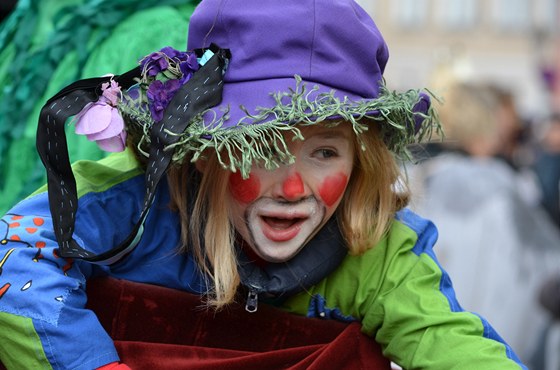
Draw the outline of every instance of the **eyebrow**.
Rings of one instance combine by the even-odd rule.
[[[306,138],[317,137],[322,139],[341,138],[345,139],[350,140],[350,135],[348,131],[346,130],[337,129],[335,126],[334,128],[330,128],[327,130],[317,132],[306,135]]]

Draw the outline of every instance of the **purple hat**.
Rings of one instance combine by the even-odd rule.
[[[334,89],[334,96],[342,100],[346,98],[355,101],[378,98],[383,73],[388,57],[388,50],[381,34],[369,15],[353,0],[328,0],[324,1],[296,0],[275,1],[271,0],[206,0],[201,2],[191,17],[188,41],[188,49],[202,48],[214,43],[230,50],[232,57],[226,75],[221,107],[230,105],[229,118],[225,123],[225,128],[235,124],[248,114],[238,107],[243,106],[252,114],[258,114],[256,107],[272,107],[277,104],[270,93],[285,92],[296,88],[295,74],[300,76],[303,82],[318,88],[317,92],[328,93]]]
[[[37,136],[37,149],[47,170],[50,206],[61,256],[84,259],[95,263],[110,264],[130,252],[138,242],[159,181],[165,174],[170,163],[195,162],[206,149],[213,149],[224,167],[248,177],[252,165],[257,162],[270,170],[294,159],[287,147],[283,133],[289,131],[301,139],[300,125],[309,125],[331,120],[350,121],[358,139],[373,121],[378,124],[388,148],[398,155],[407,154],[407,145],[419,141],[439,125],[436,113],[432,110],[428,95],[418,90],[397,93],[387,90],[382,76],[388,57],[387,46],[373,21],[361,7],[351,0],[202,0],[191,17],[187,53],[166,47],[143,58],[138,67],[121,75],[82,80],[69,85],[50,99],[41,111]],[[133,231],[119,246],[101,255],[92,254],[79,246],[72,236],[77,208],[77,191],[67,152],[65,122],[69,116],[77,116],[76,132],[86,135],[107,150],[123,150],[127,134],[131,134],[138,153],[147,157],[145,204]]]
[[[203,0],[191,16],[187,49],[205,48],[212,43],[232,51],[224,81],[222,103],[208,110],[192,127],[207,128],[207,137],[213,137],[218,146],[217,155],[221,158],[226,152],[227,160],[223,161],[233,171],[240,170],[243,176],[248,176],[252,164],[256,161],[271,169],[294,158],[285,149],[284,142],[278,142],[279,131],[287,131],[286,124],[312,124],[329,119],[342,119],[353,123],[355,132],[359,133],[368,129],[361,118],[368,117],[381,122],[389,148],[397,154],[406,154],[406,145],[417,141],[430,132],[437,120],[427,94],[413,90],[402,94],[388,91],[384,85],[383,73],[388,57],[388,48],[379,30],[369,15],[353,0],[285,0],[281,1],[261,0]],[[185,137],[185,141],[192,141],[191,131]],[[236,154],[235,148],[243,148],[243,153]],[[197,160],[196,150],[192,159]]]
[[[350,121],[359,141],[360,133],[368,129],[367,118],[378,121],[389,149],[398,155],[405,154],[407,145],[416,142],[438,124],[427,94],[414,90],[403,93],[390,92],[384,85],[383,73],[388,57],[387,46],[373,20],[354,0],[281,0],[203,0],[196,8],[190,20],[188,50],[204,50],[215,44],[229,52],[222,83],[221,102],[190,118],[183,130],[169,129],[176,140],[163,148],[173,153],[172,162],[196,161],[206,149],[213,147],[222,165],[247,177],[253,164],[257,162],[269,170],[294,159],[287,149],[283,133],[290,131],[298,138],[302,138],[298,126],[318,123],[327,120]],[[117,108],[129,119],[128,127],[164,127],[159,122],[165,113],[179,107],[170,101],[187,76],[198,75],[187,54],[165,48],[142,60],[142,80],[139,94],[132,88]],[[151,139],[145,134],[137,145],[139,152],[148,156]],[[203,56],[197,59],[200,64],[206,62]],[[167,65],[178,64],[173,68]]]

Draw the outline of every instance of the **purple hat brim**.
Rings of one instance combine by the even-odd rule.
[[[222,116],[224,112],[228,112],[223,122],[222,128],[229,128],[241,124],[252,124],[255,120],[248,115],[260,116],[264,110],[274,108],[277,104],[274,94],[286,94],[291,95],[292,91],[302,92],[312,102],[322,94],[330,94],[341,101],[346,100],[357,103],[374,99],[375,97],[367,98],[311,81],[304,81],[298,85],[294,77],[284,77],[271,79],[233,82],[225,81],[222,98],[222,103],[212,108],[213,112],[207,112],[204,117],[205,125],[209,127],[215,115]],[[259,119],[259,124],[275,119],[271,113],[270,117]],[[291,103],[289,96],[283,96],[282,104],[287,105]],[[368,113],[375,116],[379,112],[375,110]],[[341,116],[332,116],[327,119],[337,119]],[[298,123],[296,122],[284,122],[288,123]]]

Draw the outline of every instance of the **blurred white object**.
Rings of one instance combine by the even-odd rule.
[[[409,169],[413,197],[412,208],[435,223],[440,235],[435,250],[440,262],[451,278],[459,301],[464,309],[483,315],[524,361],[529,356],[548,318],[537,299],[542,282],[560,267],[560,235],[543,210],[527,203],[519,192],[516,173],[502,161],[493,158],[479,159],[458,154],[442,154]]]

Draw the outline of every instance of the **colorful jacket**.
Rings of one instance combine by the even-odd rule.
[[[205,292],[204,281],[190,256],[176,253],[180,241],[178,217],[168,206],[169,197],[166,185],[161,184],[146,223],[147,227],[137,248],[123,260],[111,266],[97,266],[77,260],[62,259],[58,256],[45,189],[20,202],[0,220],[0,355],[0,359],[8,369],[94,369],[119,359],[113,344],[92,312],[85,309],[86,296],[84,288],[88,278],[106,275],[134,281],[160,285],[195,293]],[[363,332],[374,337],[382,345],[385,355],[405,368],[448,369],[516,369],[525,368],[510,348],[483,318],[462,310],[456,299],[448,276],[438,263],[432,248],[438,235],[433,224],[406,210],[400,212],[386,238],[363,255],[346,257],[337,269],[315,286],[293,296],[282,304],[283,309],[303,315],[361,321]],[[122,241],[129,233],[141,208],[144,185],[143,173],[126,153],[113,156],[98,162],[79,162],[74,168],[78,184],[79,206],[74,237],[85,248],[97,253],[105,251]]]

